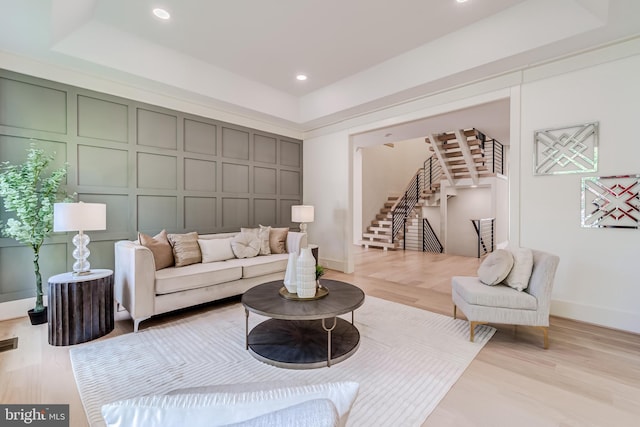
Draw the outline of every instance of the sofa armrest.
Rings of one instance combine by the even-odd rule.
[[[115,298],[130,314],[133,319],[140,321],[153,316],[155,309],[155,262],[151,250],[135,242],[129,241],[117,241],[115,245],[115,261],[114,288]]]
[[[289,231],[287,235],[287,248],[289,253],[293,253],[300,254],[300,249],[307,247],[307,233]]]

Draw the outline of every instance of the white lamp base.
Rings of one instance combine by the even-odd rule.
[[[88,260],[90,253],[87,247],[90,241],[90,237],[81,231],[73,237],[72,242],[76,247],[72,255],[76,261],[73,265],[73,275],[86,275],[91,273],[90,268],[90,264]]]

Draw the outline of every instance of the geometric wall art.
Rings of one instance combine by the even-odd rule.
[[[618,176],[596,177],[582,177],[581,225],[585,228],[623,228],[640,229],[640,175],[622,175]]]
[[[598,122],[594,122],[561,128],[538,130],[534,132],[534,175],[548,175],[593,172],[597,172],[598,154]]]

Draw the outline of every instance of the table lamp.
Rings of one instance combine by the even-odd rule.
[[[84,231],[99,230],[106,230],[106,204],[77,202],[79,203],[54,203],[54,221],[53,232],[59,232],[78,231],[72,241],[76,248],[73,252],[73,256],[76,260],[73,266],[73,275],[83,275],[90,274],[90,264],[88,260],[90,253],[87,247],[90,241],[89,235],[84,234]]]
[[[314,206],[306,205],[293,205],[291,208],[291,218],[292,222],[296,222],[300,223],[300,232],[306,233],[307,223],[314,221]]]

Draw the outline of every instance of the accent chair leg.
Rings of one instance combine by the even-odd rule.
[[[470,341],[473,342],[474,342],[475,334],[475,327],[478,325],[487,324],[487,322],[471,321],[469,322],[470,326]]]
[[[548,327],[541,326],[537,326],[536,328],[541,329],[543,333],[543,337],[544,341],[543,348],[548,350],[549,346],[548,331]]]

